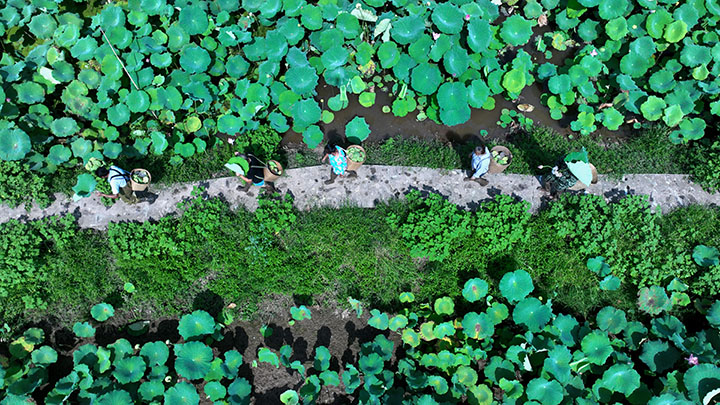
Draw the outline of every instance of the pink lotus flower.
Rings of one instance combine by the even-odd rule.
[[[149,62],[150,61],[149,58],[146,58],[146,62]]]
[[[433,32],[432,31],[432,36],[434,40],[437,40],[440,36],[441,34]]]
[[[234,145],[234,138],[228,138],[228,143],[232,145],[233,143]]]
[[[468,14],[465,15],[465,20],[468,21],[469,21],[471,16]]]
[[[598,54],[597,50],[595,49],[593,49],[590,54],[592,56],[597,56]]]
[[[689,365],[697,365],[699,364],[699,360],[696,356],[691,354],[690,356],[686,358],[686,362],[687,361]]]
[[[7,97],[5,101],[7,102],[9,102],[12,101],[8,98]]]

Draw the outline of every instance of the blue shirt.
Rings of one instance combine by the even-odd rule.
[[[329,154],[329,161],[335,174],[343,175],[347,167],[347,159],[344,150],[338,146],[336,146],[339,153],[338,156],[332,155],[334,154]]]
[[[108,181],[111,187],[112,194],[119,194],[121,188],[125,187],[127,184],[127,179],[129,179],[130,173],[114,165],[110,167],[108,177]]]
[[[488,171],[490,163],[491,155],[490,151],[485,147],[485,153],[478,155],[474,152],[472,153],[471,166],[474,172],[471,178],[477,178],[483,175]]]

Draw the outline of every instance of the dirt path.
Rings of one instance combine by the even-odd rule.
[[[480,202],[498,194],[509,194],[531,203],[531,211],[535,213],[544,203],[545,197],[537,188],[539,184],[535,177],[528,175],[504,174],[487,175],[490,185],[483,187],[474,182],[463,182],[465,174],[458,170],[444,170],[390,166],[363,166],[358,171],[358,178],[336,180],[334,184],[326,185],[322,182],[329,178],[329,166],[317,166],[288,170],[284,176],[276,182],[276,187],[293,195],[297,209],[307,210],[315,206],[331,206],[353,205],[370,208],[379,203],[403,196],[412,189],[440,193],[457,205],[474,210]],[[105,207],[98,197],[86,198],[77,202],[59,193],[55,201],[45,209],[39,209],[36,205],[28,212],[22,207],[11,209],[5,207],[0,210],[0,224],[13,218],[32,219],[54,215],[63,215],[69,212],[77,216],[80,227],[104,229],[109,222],[154,220],[175,212],[177,203],[190,196],[194,186],[205,186],[207,195],[223,197],[234,208],[241,204],[253,211],[257,206],[256,198],[259,190],[256,186],[247,194],[237,189],[240,180],[232,177],[207,180],[199,182],[178,184],[166,187],[152,186],[150,191],[158,197],[154,201],[129,205],[119,202],[111,207]],[[686,175],[637,174],[625,176],[620,182],[601,175],[598,183],[590,187],[586,192],[605,196],[609,201],[630,194],[649,195],[653,207],[661,207],[664,212],[680,206],[693,204],[720,205],[720,193],[710,194],[688,180]]]

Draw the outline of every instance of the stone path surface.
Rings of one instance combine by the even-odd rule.
[[[440,193],[459,206],[474,209],[482,202],[498,194],[508,194],[531,203],[531,211],[536,212],[546,200],[545,194],[537,190],[539,183],[536,177],[529,175],[505,174],[486,174],[490,183],[484,187],[474,182],[464,182],[465,173],[459,170],[442,170],[425,168],[369,165],[359,168],[357,178],[345,179],[338,178],[334,184],[326,185],[322,182],[329,178],[329,166],[317,166],[289,170],[275,184],[280,191],[292,193],[297,208],[303,210],[318,206],[339,207],[345,205],[371,208],[379,203],[402,197],[411,190]],[[206,195],[223,197],[234,209],[242,205],[251,210],[256,208],[259,189],[254,186],[248,194],[236,189],[241,183],[236,177],[226,177],[191,183],[185,183],[169,186],[151,185],[149,191],[157,196],[154,201],[128,205],[119,201],[111,207],[104,206],[96,195],[76,202],[61,194],[56,195],[56,200],[44,210],[34,205],[28,213],[22,206],[12,209],[5,207],[0,208],[0,224],[14,218],[23,220],[72,213],[78,218],[79,227],[105,229],[109,222],[156,220],[177,211],[176,204],[190,196],[194,186],[206,187]],[[686,175],[645,174],[625,175],[619,182],[600,174],[598,183],[590,186],[586,192],[605,196],[609,200],[615,200],[629,194],[649,195],[653,208],[660,207],[664,213],[679,206],[695,204],[720,206],[720,193],[710,194],[697,185],[689,181]]]

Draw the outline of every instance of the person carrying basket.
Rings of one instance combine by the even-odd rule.
[[[113,194],[107,194],[96,192],[97,195],[113,199],[119,198],[124,202],[128,204],[134,204],[138,202],[138,199],[132,189],[129,172],[112,164],[109,169],[105,167],[99,167],[95,172],[96,176],[103,178],[107,178]]]
[[[325,181],[324,184],[332,184],[338,176],[345,177],[347,172],[347,178],[357,177],[357,173],[354,171],[347,170],[348,163],[346,151],[338,145],[328,144],[325,148],[325,153],[321,161],[323,164],[327,158],[331,166],[330,179]]]

